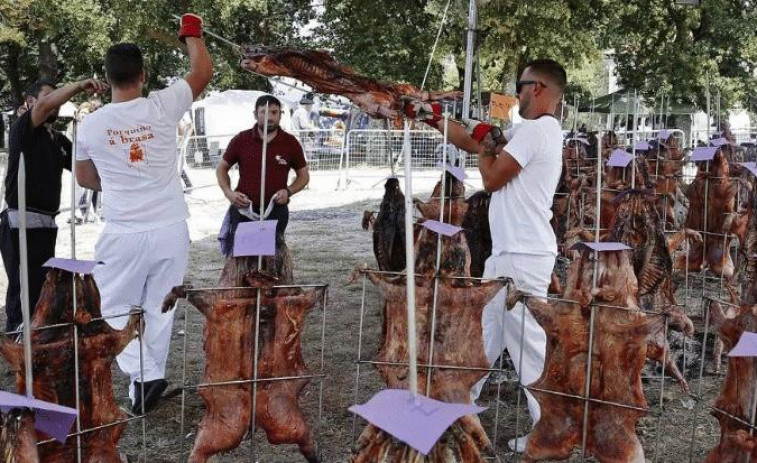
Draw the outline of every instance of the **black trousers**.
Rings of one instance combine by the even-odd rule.
[[[14,331],[22,322],[20,276],[20,264],[19,231],[10,227],[7,210],[0,215],[0,253],[8,280],[8,287],[6,295],[5,309],[7,317],[5,331]],[[27,229],[27,250],[30,311],[33,315],[35,307],[45,280],[47,269],[41,266],[49,259],[54,257],[57,234],[57,228],[46,228],[42,229]]]

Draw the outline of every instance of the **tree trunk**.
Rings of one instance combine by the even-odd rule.
[[[39,44],[39,78],[51,81],[56,83],[58,76],[58,70],[57,49],[52,43],[42,40]]]
[[[23,91],[20,79],[19,63],[20,47],[15,43],[8,43],[8,57],[6,63],[5,73],[10,84],[11,98],[14,109],[23,103]]]

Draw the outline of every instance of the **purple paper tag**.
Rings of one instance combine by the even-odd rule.
[[[607,164],[608,167],[627,167],[630,162],[632,161],[633,157],[632,155],[621,149],[617,149],[612,152]]]
[[[278,220],[266,220],[264,221],[253,221],[240,223],[237,228],[234,238],[234,243],[233,254],[235,257],[246,256],[270,256],[275,255],[276,227]]]
[[[722,146],[731,144],[731,143],[728,139],[721,137],[719,138],[715,138],[711,140],[710,139],[710,144],[714,147],[722,147]]]
[[[35,428],[51,436],[61,443],[64,443],[73,423],[76,419],[77,414],[77,410],[75,409],[3,391],[0,391],[0,409],[4,413],[13,408],[29,408],[34,410],[35,414]]]
[[[757,163],[755,162],[742,162],[744,163],[739,163],[748,170],[754,175],[757,176]]]
[[[454,166],[447,165],[446,167],[445,165],[445,170],[451,174],[456,178],[461,181],[461,182],[465,180],[467,176],[463,168],[462,167]]]
[[[653,148],[651,146],[647,141],[640,140],[642,141],[637,141],[634,146],[636,151],[647,151]]]
[[[709,161],[713,159],[717,151],[718,147],[698,147],[693,150],[691,157],[691,161],[699,162],[700,161]]]
[[[366,403],[362,405],[354,405],[348,409],[362,417],[369,422],[407,444],[416,450],[427,455],[445,431],[458,419],[464,416],[482,412],[485,408],[473,405],[441,402],[421,395],[414,396],[407,390],[390,389],[381,391],[374,396]]]
[[[732,350],[728,354],[729,357],[757,357],[757,333],[749,332],[744,331],[739,340]]]
[[[585,247],[598,252],[603,252],[618,251],[629,250],[632,248],[623,243],[617,242],[579,242],[574,245],[571,249],[578,250],[581,248]]]
[[[454,225],[433,220],[426,220],[421,224],[426,228],[439,234],[446,236],[453,236],[463,230],[462,228]]]
[[[43,264],[43,267],[56,268],[74,273],[85,274],[91,274],[93,270],[98,264],[102,264],[103,262],[96,261],[55,258],[51,258]]]

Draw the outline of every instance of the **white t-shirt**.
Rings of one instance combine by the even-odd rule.
[[[534,120],[525,120],[507,134],[508,142],[504,148],[520,165],[522,170],[502,188],[492,194],[489,210],[489,216],[492,239],[492,257],[507,253],[518,253],[544,255],[549,254],[557,256],[556,238],[550,223],[552,216],[551,210],[562,167],[562,134],[559,122],[554,117],[544,116]]]
[[[313,130],[315,127],[310,118],[310,112],[302,106],[295,110],[292,116],[292,127],[293,131],[309,130]]]
[[[151,92],[147,98],[139,98],[125,102],[108,104],[85,119],[78,132],[77,160],[92,160],[98,170],[105,199],[103,213],[106,223],[104,233],[130,233],[143,232],[160,228],[186,220],[188,212],[177,167],[178,154],[176,135],[177,125],[184,113],[190,109],[193,101],[192,90],[187,82],[183,78],[167,88],[159,91]]]

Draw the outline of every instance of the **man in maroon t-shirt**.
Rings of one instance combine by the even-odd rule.
[[[301,145],[295,137],[280,128],[281,104],[277,98],[266,94],[256,100],[255,107],[256,125],[251,129],[240,132],[230,142],[217,168],[217,177],[219,185],[231,204],[228,215],[228,225],[219,237],[224,254],[230,255],[235,230],[238,223],[256,219],[260,212],[260,204],[263,139],[267,104],[268,108],[266,166],[263,214],[269,214],[264,218],[277,221],[277,242],[283,237],[288,221],[289,213],[287,205],[291,196],[303,189],[309,183],[309,174],[306,160]],[[229,171],[234,164],[239,164],[240,179],[236,189],[232,190],[230,183]],[[287,185],[290,168],[295,171],[296,176],[292,185]]]

